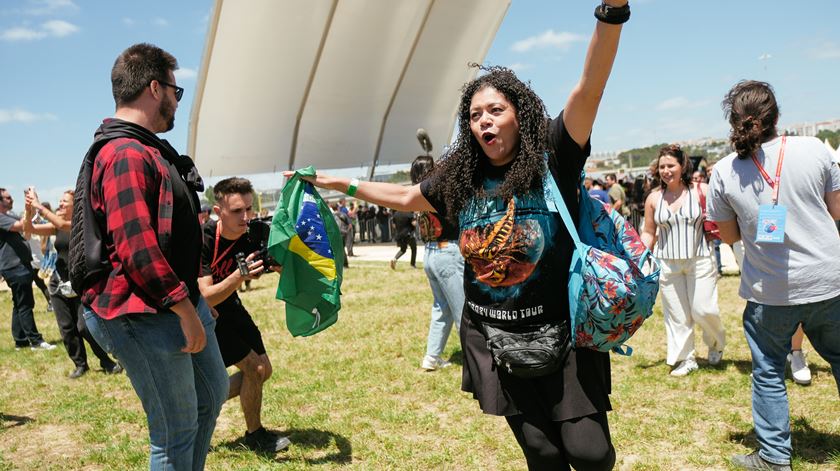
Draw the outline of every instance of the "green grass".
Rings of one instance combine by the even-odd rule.
[[[460,367],[428,373],[418,368],[425,348],[431,294],[422,271],[402,268],[393,273],[385,263],[358,264],[346,273],[342,310],[338,324],[311,338],[292,338],[285,328],[282,304],[274,299],[275,277],[261,280],[242,298],[261,328],[275,371],[265,390],[263,417],[265,425],[290,435],[293,443],[288,451],[275,456],[259,455],[245,450],[238,444],[245,427],[237,401],[226,404],[220,417],[206,467],[216,470],[243,469],[525,469],[523,458],[503,419],[482,414],[471,396],[460,391]],[[630,342],[636,351],[631,358],[613,356],[611,431],[619,458],[617,470],[690,470],[727,469],[730,454],[750,452],[755,446],[750,409],[749,354],[739,322],[744,302],[737,297],[738,278],[726,277],[719,284],[720,300],[728,344],[723,364],[716,369],[705,366],[705,348],[697,338],[701,369],[687,378],[671,378],[664,362],[665,348],[664,329],[659,309]],[[144,413],[125,375],[112,377],[95,370],[78,380],[66,379],[73,366],[61,347],[50,352],[15,351],[6,327],[0,339],[0,469],[146,469],[148,442]],[[789,381],[796,470],[840,469],[840,402],[828,364],[812,353],[813,385],[801,388]],[[39,327],[49,342],[61,343],[54,319],[39,297],[36,315]],[[0,292],[0,326],[10,325],[11,295]],[[444,356],[460,364],[461,355],[456,336],[451,338]]]

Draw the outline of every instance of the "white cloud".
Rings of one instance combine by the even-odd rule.
[[[50,113],[35,113],[22,109],[16,108],[14,109],[0,109],[0,124],[13,123],[21,123],[28,124],[40,121],[52,121],[57,120],[56,116]]]
[[[828,60],[840,58],[840,45],[831,41],[825,41],[813,48],[812,48],[809,54],[811,58],[821,60]]]
[[[708,104],[708,101],[703,100],[693,101],[681,96],[680,96],[667,99],[657,105],[656,108],[659,111],[694,109],[702,107]]]
[[[771,54],[767,53],[762,53],[758,58],[758,60],[767,60],[772,58],[773,57]]]
[[[576,33],[564,32],[556,32],[552,30],[548,30],[537,36],[532,36],[516,42],[511,46],[511,50],[518,52],[526,52],[536,48],[553,48],[562,50],[566,50],[575,43],[585,41],[585,37]]]
[[[124,17],[123,19],[122,17],[122,23],[126,26],[134,26],[136,22],[134,19],[128,17]]]
[[[30,0],[28,4],[32,5],[28,8],[24,9],[24,13],[37,16],[50,15],[60,12],[73,11],[80,9],[72,0]]]
[[[42,25],[43,29],[50,35],[57,37],[63,37],[80,31],[78,27],[68,22],[60,20],[51,20]]]
[[[75,24],[60,20],[51,20],[42,24],[39,29],[35,29],[28,27],[16,27],[8,29],[0,33],[0,40],[7,41],[23,41],[38,40],[50,37],[64,37],[79,31],[79,28]]]
[[[179,80],[183,80],[194,79],[197,75],[197,71],[194,69],[182,67],[174,72],[175,77]]]
[[[169,23],[166,19],[158,17],[158,18],[153,19],[152,22],[155,26],[162,27],[166,27],[170,24]]]

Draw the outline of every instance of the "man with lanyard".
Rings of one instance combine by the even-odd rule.
[[[745,81],[735,85],[724,100],[724,109],[732,127],[731,140],[735,152],[714,165],[707,208],[710,219],[717,223],[722,240],[730,245],[742,239],[745,251],[739,295],[747,300],[742,322],[752,357],[752,403],[754,424],[759,450],[749,455],[734,455],[732,463],[744,469],[789,470],[792,451],[789,410],[785,381],[786,358],[791,348],[791,338],[800,323],[815,349],[831,366],[836,382],[840,385],[840,241],[834,221],[840,218],[840,171],[821,141],[811,137],[779,137],[777,133],[778,108],[771,86],[765,82]]]
[[[253,215],[253,187],[248,179],[233,177],[219,181],[214,187],[215,204],[213,208],[219,221],[208,221],[204,226],[204,239],[201,261],[201,276],[198,281],[202,295],[219,313],[215,330],[225,367],[235,365],[240,371],[230,376],[228,400],[239,396],[247,429],[243,441],[246,446],[256,451],[269,452],[281,451],[289,446],[290,440],[265,429],[260,421],[264,382],[272,375],[272,367],[262,339],[261,333],[239,298],[237,291],[244,281],[258,278],[265,270],[262,260],[255,260],[259,247],[247,238],[248,223]],[[241,273],[237,258],[245,258],[248,274]],[[281,272],[280,267],[270,267],[272,271]]]
[[[32,286],[33,278],[33,271],[31,267],[31,253],[28,245],[21,234],[23,230],[23,224],[19,218],[9,214],[13,206],[13,198],[5,188],[0,188],[0,275],[6,282],[12,292],[13,307],[12,312],[12,335],[14,339],[16,349],[29,347],[33,350],[50,350],[56,347],[44,341],[42,336],[37,329],[34,317],[34,311],[35,303]]]

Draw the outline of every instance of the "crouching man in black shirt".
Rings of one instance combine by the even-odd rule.
[[[287,448],[290,443],[288,439],[266,430],[261,423],[261,411],[263,384],[272,375],[272,367],[261,337],[261,333],[239,298],[237,290],[244,281],[258,278],[266,270],[261,260],[253,261],[258,247],[247,238],[248,223],[253,214],[253,189],[250,180],[234,177],[219,181],[214,187],[215,204],[213,210],[218,217],[218,221],[209,221],[203,226],[204,234],[201,262],[201,273],[198,281],[200,290],[207,302],[219,312],[215,330],[225,367],[235,365],[240,371],[230,376],[229,399],[239,396],[247,428],[243,443],[253,450],[273,452]],[[248,275],[241,275],[236,258],[238,253],[246,256],[249,271]],[[273,271],[282,271],[278,266]]]

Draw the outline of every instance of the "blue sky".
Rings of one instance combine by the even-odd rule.
[[[617,60],[592,136],[593,152],[613,151],[659,143],[705,137],[725,137],[728,129],[719,105],[724,94],[738,79],[765,79],[775,87],[782,111],[781,124],[840,118],[840,37],[837,33],[840,3],[835,0],[796,2],[709,0],[701,2],[678,0],[633,0],[633,17],[625,27]],[[82,158],[101,119],[113,113],[109,73],[114,60],[123,49],[136,42],[152,42],[176,55],[181,66],[176,81],[187,90],[178,110],[175,130],[165,135],[180,151],[186,151],[187,126],[212,0],[120,2],[84,0],[3,0],[0,4],[0,88],[0,185],[18,195],[29,185],[37,186],[44,200],[56,202],[62,190],[72,187]],[[595,24],[592,14],[596,1],[514,0],[485,62],[513,67],[521,78],[530,81],[553,115],[559,112],[581,72],[585,50]]]

